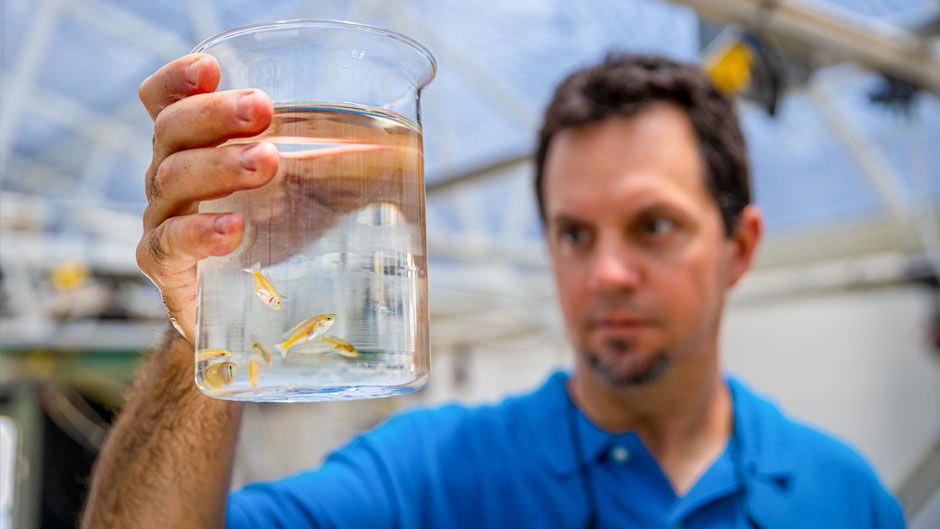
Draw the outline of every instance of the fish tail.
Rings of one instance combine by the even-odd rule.
[[[260,262],[255,262],[251,267],[243,269],[243,273],[244,272],[254,275],[253,274],[261,272],[260,271]]]
[[[287,350],[289,346],[286,341],[278,345],[277,343],[274,347],[281,354],[282,358],[286,358],[287,352]]]

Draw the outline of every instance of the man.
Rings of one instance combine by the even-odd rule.
[[[904,525],[901,509],[863,460],[842,444],[790,420],[739,382],[721,377],[718,338],[725,294],[749,269],[761,232],[761,214],[750,201],[745,144],[732,106],[697,68],[657,57],[620,55],[573,74],[559,86],[545,116],[537,152],[536,189],[566,328],[576,354],[574,374],[554,373],[540,389],[493,406],[469,408],[453,406],[401,414],[332,454],[319,469],[228,495],[229,477],[242,407],[203,396],[192,382],[195,264],[201,257],[230,253],[239,243],[245,224],[237,214],[196,214],[197,201],[264,184],[277,171],[277,152],[269,143],[214,148],[232,136],[250,136],[266,128],[272,114],[271,101],[260,91],[213,92],[220,76],[217,63],[208,56],[193,55],[174,61],[143,82],[139,95],[155,121],[154,161],[147,175],[149,201],[137,261],[161,290],[175,326],[137,382],[97,464],[84,521],[86,527],[604,527],[896,528]]]

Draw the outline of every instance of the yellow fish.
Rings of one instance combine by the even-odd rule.
[[[250,381],[251,385],[253,388],[257,386],[257,382],[260,370],[260,364],[255,360],[250,360],[248,365],[248,369]]]
[[[336,319],[336,314],[325,314],[303,320],[285,333],[286,339],[283,343],[274,346],[285,358],[289,348],[298,343],[306,343],[321,336],[332,326]]]
[[[254,289],[260,300],[273,310],[280,310],[283,298],[279,295],[272,281],[268,278],[261,274],[260,263],[255,263],[251,268],[243,269],[243,271],[253,275],[255,280]]]
[[[232,362],[220,362],[208,366],[204,372],[204,379],[209,386],[217,389],[236,380],[237,370],[236,364]]]
[[[266,367],[269,366],[271,358],[271,353],[269,349],[263,345],[259,343],[255,342],[250,342],[249,347],[252,353],[260,358],[264,361]]]
[[[198,358],[203,359],[220,358],[224,358],[231,357],[232,353],[226,350],[222,349],[207,348],[205,349],[200,349],[198,352]]]
[[[333,345],[337,349],[339,354],[346,357],[356,357],[359,353],[357,349],[349,342],[344,339],[337,337],[332,337],[322,336],[321,340]]]

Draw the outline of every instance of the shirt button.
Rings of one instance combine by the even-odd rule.
[[[630,454],[627,448],[619,445],[613,447],[610,451],[610,456],[613,461],[619,464],[623,464],[627,463],[630,457]]]

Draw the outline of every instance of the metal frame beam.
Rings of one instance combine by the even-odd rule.
[[[855,62],[877,71],[894,74],[936,93],[940,93],[940,53],[936,44],[895,26],[830,6],[825,9],[801,0],[671,0],[672,2],[690,7],[705,17],[738,24],[791,42],[827,52],[833,60]]]
[[[453,68],[466,72],[476,88],[497,104],[504,115],[511,117],[526,130],[532,130],[537,122],[538,118],[531,101],[523,97],[516,88],[500,77],[492,74],[471,54],[451,44],[450,40],[440,37],[435,29],[419,21],[417,17],[408,13],[407,4],[403,3],[394,9],[381,4],[374,4],[376,9],[403,30],[421,39],[428,46],[438,51],[442,56],[446,56]]]
[[[195,35],[200,41],[222,32],[221,27],[212,2],[201,0],[187,0],[186,5],[189,21]]]
[[[816,83],[811,83],[806,90],[816,105],[822,117],[833,134],[845,147],[861,173],[866,178],[883,200],[889,212],[898,219],[907,220],[910,216],[902,188],[902,180],[887,160],[882,155],[879,148],[860,134],[858,134],[848,121],[848,117],[841,113],[828,93]]]
[[[84,141],[93,141],[94,145],[88,156],[80,178],[82,189],[80,197],[85,199],[100,198],[104,192],[103,188],[118,155],[124,153],[131,157],[145,160],[151,155],[144,135],[135,134],[136,138],[126,136],[133,128],[124,122],[140,111],[142,107],[136,102],[128,105],[111,116],[97,116],[99,122],[78,128],[100,132],[93,137],[79,133],[46,155],[55,158],[65,151],[84,147]],[[135,175],[141,179],[141,189],[140,200],[144,201],[143,175]]]
[[[68,14],[94,27],[103,33],[112,35],[141,47],[149,50],[162,60],[167,62],[177,58],[192,48],[178,35],[137,15],[122,8],[101,2],[86,0],[68,0],[63,7],[67,10]]]
[[[502,173],[519,165],[531,162],[532,154],[527,151],[522,153],[497,160],[479,167],[436,178],[426,184],[426,190],[429,197],[449,192],[460,186],[499,178]]]
[[[38,13],[27,36],[14,71],[9,76],[11,80],[3,94],[3,104],[0,110],[0,163],[7,164],[13,151],[13,139],[19,136],[13,133],[18,124],[25,105],[23,103],[31,91],[33,81],[43,63],[42,59],[51,41],[59,13],[61,0],[44,0],[41,5]]]

